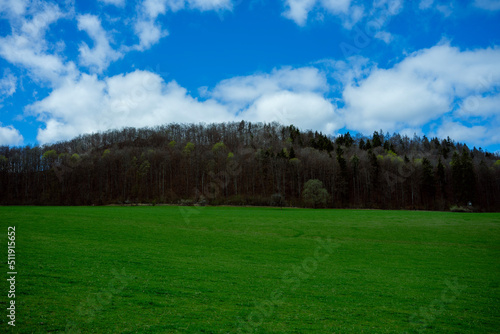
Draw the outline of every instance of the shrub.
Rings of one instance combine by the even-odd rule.
[[[471,208],[463,206],[459,206],[455,205],[450,208],[451,213],[452,212],[472,212],[473,210]]]
[[[326,206],[328,199],[329,195],[327,191],[323,186],[322,181],[315,179],[311,179],[305,183],[304,187],[303,196],[304,201],[307,206],[315,208],[318,207],[322,207]]]
[[[194,201],[190,199],[181,199],[179,203],[182,206],[192,206],[194,205]]]
[[[198,200],[197,205],[201,206],[205,206],[208,205],[208,200],[206,198],[202,197]]]

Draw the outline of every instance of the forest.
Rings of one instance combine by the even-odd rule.
[[[449,210],[453,207],[473,211],[500,211],[500,158],[498,153],[492,153],[451,140],[415,136],[411,137],[375,131],[370,137],[348,133],[332,137],[319,132],[298,130],[294,125],[286,126],[275,123],[254,123],[242,122],[212,124],[171,124],[148,128],[127,128],[79,136],[71,140],[43,146],[0,147],[0,205],[123,205],[144,204],[293,206],[298,207],[311,206],[304,193],[304,187],[308,180],[319,180],[327,195],[317,207],[431,210]]]

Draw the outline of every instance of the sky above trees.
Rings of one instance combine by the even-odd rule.
[[[348,131],[370,134],[375,130],[451,138],[493,151],[500,150],[500,2],[491,0],[459,1],[417,1],[285,0],[281,1],[239,0],[144,0],[56,1],[0,0],[0,145],[43,144],[68,139],[80,134],[127,126],[150,126],[172,122],[275,121],[334,135]]]

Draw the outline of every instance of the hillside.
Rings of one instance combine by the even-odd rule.
[[[71,140],[41,147],[0,147],[0,203],[4,205],[93,205],[146,203],[256,205],[270,205],[279,194],[287,206],[304,206],[303,187],[309,179],[319,179],[329,195],[326,207],[339,208],[369,208],[447,210],[452,206],[471,207],[480,211],[500,211],[500,156],[447,139],[383,134],[383,130],[374,132],[371,137],[343,135],[333,138],[319,133],[273,123],[269,124],[241,122],[216,124],[172,124],[142,129],[128,128],[81,136]]]

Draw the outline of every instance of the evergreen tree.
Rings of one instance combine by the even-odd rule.
[[[382,141],[381,137],[377,131],[374,131],[372,139],[372,147],[376,148],[377,147],[382,146]]]
[[[361,139],[359,143],[359,149],[364,150],[365,150],[365,143],[364,139]]]

